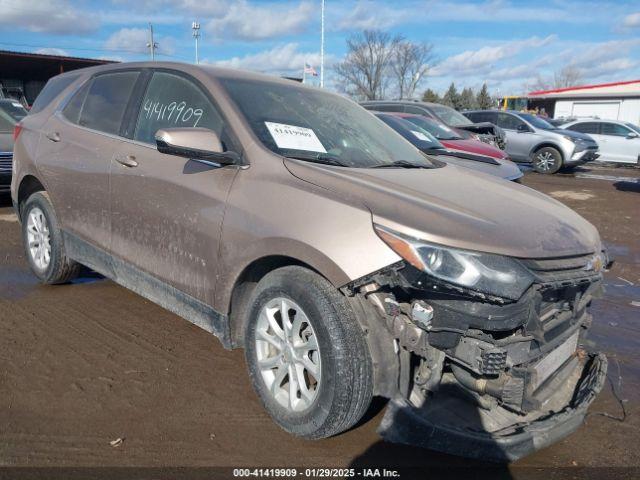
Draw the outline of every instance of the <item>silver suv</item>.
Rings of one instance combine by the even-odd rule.
[[[513,111],[484,111],[463,112],[472,122],[490,122],[496,124],[506,132],[506,146],[505,150],[512,160],[518,162],[531,163],[536,172],[549,174],[555,173],[564,166],[575,166],[598,158],[598,144],[588,135],[572,131],[559,129],[542,118],[532,114]]]

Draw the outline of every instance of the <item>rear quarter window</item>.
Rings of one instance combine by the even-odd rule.
[[[579,123],[567,127],[567,129],[578,132],[582,133],[591,134],[599,134],[599,124],[596,122],[583,122]]]
[[[67,75],[54,77],[49,80],[34,102],[30,110],[30,114],[34,114],[39,112],[46,108],[59,94],[80,77],[80,74],[71,75]]]

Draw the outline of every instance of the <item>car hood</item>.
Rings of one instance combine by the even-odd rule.
[[[494,158],[501,159],[508,157],[503,151],[485,143],[474,139],[461,139],[457,140],[438,140],[449,149],[453,150],[457,150],[490,156]]]
[[[522,258],[548,258],[591,253],[600,250],[599,235],[596,228],[575,212],[557,201],[530,188],[487,175],[451,165],[430,169],[364,169],[327,166],[296,160],[284,159],[285,166],[292,174],[300,179],[331,191],[348,202],[364,204],[372,213],[374,222],[430,242],[449,246]]]
[[[570,130],[563,129],[559,128],[552,130],[555,133],[565,136],[577,139],[580,139],[588,141],[594,142],[593,138],[591,137],[587,134]]]

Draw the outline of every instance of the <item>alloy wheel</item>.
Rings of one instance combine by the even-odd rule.
[[[554,167],[555,163],[555,158],[550,152],[546,151],[547,152],[541,152],[536,155],[537,163],[540,170],[545,171],[549,171]]]
[[[290,411],[297,412],[303,411],[311,406],[318,394],[321,381],[321,357],[317,337],[309,319],[301,307],[288,298],[280,297],[271,300],[261,310],[256,327],[255,340],[258,367],[270,395],[283,407]]]
[[[29,212],[27,220],[27,231],[28,251],[31,258],[36,267],[41,270],[45,270],[49,265],[51,256],[50,233],[46,217],[40,208],[34,207]]]

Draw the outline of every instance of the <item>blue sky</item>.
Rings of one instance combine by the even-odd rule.
[[[332,65],[345,55],[345,39],[355,32],[374,28],[404,35],[409,40],[432,43],[438,59],[420,90],[429,87],[442,92],[452,80],[460,87],[478,87],[486,81],[494,94],[518,94],[535,82],[537,75],[547,79],[564,66],[572,65],[579,69],[585,81],[596,83],[640,78],[640,3],[636,1],[540,1],[494,0],[484,1],[376,0],[348,1],[326,0],[326,74],[328,86],[333,86]],[[148,22],[153,23],[159,50],[157,59],[193,62],[194,42],[191,33],[191,21],[198,20],[202,27],[200,57],[202,61],[277,74],[300,76],[305,61],[319,68],[320,1],[201,0],[0,0],[0,49],[67,54],[72,56],[132,60],[148,59],[147,38]]]

